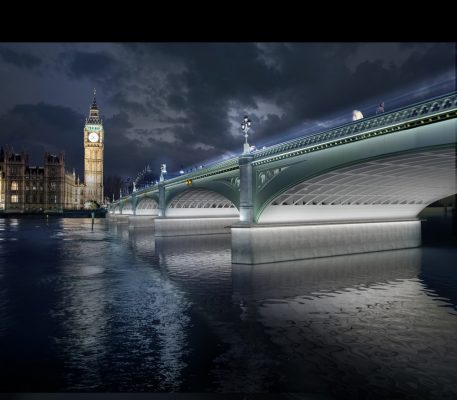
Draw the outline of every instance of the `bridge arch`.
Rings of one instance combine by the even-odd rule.
[[[305,165],[297,165],[289,167],[287,175],[295,177],[290,184],[280,188],[281,180],[274,182],[277,188],[276,192],[271,191],[269,196],[259,209],[257,215],[257,222],[270,222],[360,220],[374,220],[415,218],[423,208],[437,200],[457,192],[456,173],[456,154],[454,145],[446,145],[418,149],[362,159],[340,164],[331,161],[315,163],[321,167],[306,171]],[[301,167],[301,179],[295,175]]]
[[[150,216],[158,215],[159,211],[159,206],[158,202],[155,198],[149,197],[143,197],[137,201],[136,210],[136,215],[152,215]]]
[[[124,202],[123,201],[121,214],[126,215],[132,215],[134,214],[133,205],[132,201],[129,199]]]
[[[173,197],[169,196],[165,213],[166,217],[218,217],[235,217],[239,216],[238,210],[234,203],[231,200],[219,193],[211,190],[200,188],[189,188],[189,189],[176,193]]]

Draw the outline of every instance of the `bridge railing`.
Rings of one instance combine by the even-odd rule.
[[[421,102],[396,110],[360,120],[354,121],[339,127],[315,134],[294,139],[254,152],[254,158],[259,159],[286,151],[320,143],[349,136],[371,129],[381,128],[390,125],[419,117],[423,117],[444,111],[451,108],[457,108],[457,93],[453,92],[436,98]]]
[[[271,146],[265,149],[256,150],[253,154],[256,160],[283,152],[349,136],[371,129],[376,129],[417,118],[435,114],[451,109],[457,109],[457,93],[453,92],[435,98],[420,102],[386,113],[351,122],[347,124],[315,134],[294,139]],[[208,176],[223,170],[234,168],[238,167],[238,156],[234,157],[182,175],[171,179],[166,180],[167,184],[179,183],[186,179]],[[157,184],[142,189],[136,192],[137,195],[157,189]],[[121,200],[128,198],[130,196],[125,196]]]
[[[190,172],[171,179],[166,180],[167,184],[172,183],[179,182],[185,179],[192,179],[196,177],[201,177],[206,175],[210,175],[216,172],[227,169],[233,168],[238,166],[238,156],[225,160],[221,162],[210,165],[208,167],[204,167],[195,171]]]
[[[238,166],[238,157],[235,157],[228,159],[221,162],[215,163],[206,167],[187,173],[181,175],[170,179],[166,179],[167,185],[170,184],[182,182],[183,180],[192,179],[203,176],[208,175],[227,169],[234,168]],[[158,184],[154,184],[140,189],[135,192],[135,195],[139,195],[156,190],[158,190]],[[132,196],[131,194],[124,196],[119,200],[124,200]],[[112,204],[117,204],[117,201]]]

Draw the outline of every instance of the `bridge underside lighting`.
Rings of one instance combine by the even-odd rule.
[[[413,218],[430,203],[453,194],[457,192],[456,173],[456,154],[454,148],[447,148],[387,157],[338,169],[307,180],[289,189],[273,200],[260,216],[259,222],[274,222],[292,220],[308,221],[317,220],[335,220],[384,219],[390,216],[394,218]]]
[[[198,189],[188,189],[174,197],[167,207],[166,212],[166,217],[231,217],[239,215],[238,211],[232,202],[220,194],[209,190],[197,188]]]

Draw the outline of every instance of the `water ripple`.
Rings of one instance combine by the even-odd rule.
[[[447,399],[456,398],[457,354],[457,297],[456,248],[413,249],[252,266],[231,265],[230,235],[222,235],[155,239],[152,229],[134,230],[97,219],[92,230],[91,219],[0,219],[0,368],[2,389],[6,391],[197,392],[261,393],[266,392],[308,393],[339,398],[358,398]]]

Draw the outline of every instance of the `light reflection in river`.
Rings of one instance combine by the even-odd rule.
[[[217,235],[171,238],[154,238],[152,229],[129,229],[128,225],[96,220],[93,231],[90,219],[0,219],[0,366],[2,389],[10,391],[84,391],[285,392],[308,393],[340,398],[451,398],[456,396],[457,345],[454,339],[457,328],[456,304],[457,278],[455,271],[456,247],[431,247],[254,266],[232,265],[230,258],[230,235]]]
[[[303,376],[315,376],[307,390],[312,390],[317,378],[328,386],[338,384],[334,391],[340,395],[355,398],[363,393],[388,398],[394,388],[396,396],[407,396],[412,390],[420,398],[452,398],[457,391],[457,347],[454,342],[457,329],[457,313],[449,305],[448,299],[439,297],[417,278],[421,270],[422,248],[394,251],[252,266],[233,265],[234,283],[234,298],[242,304],[246,318],[257,318],[264,326],[272,341],[280,346],[284,354]],[[303,390],[303,384],[291,383],[298,390]]]

